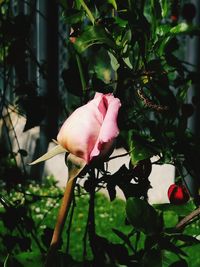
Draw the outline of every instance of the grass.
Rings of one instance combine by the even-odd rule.
[[[28,205],[29,211],[36,225],[37,236],[44,248],[44,235],[45,229],[53,229],[54,227],[58,211],[63,190],[57,187],[54,180],[50,177],[48,177],[43,185],[31,183],[27,188],[25,192],[31,195],[26,197],[26,202],[27,200],[31,203]],[[100,236],[104,237],[113,243],[120,243],[124,242],[114,233],[113,228],[126,234],[131,233],[132,227],[125,224],[125,203],[123,200],[117,199],[111,202],[103,193],[97,193],[95,200],[95,217],[96,233]],[[81,261],[83,258],[83,241],[87,219],[89,204],[89,198],[88,194],[84,194],[78,195],[76,192],[75,203],[75,207],[70,232],[70,241],[69,252],[75,260]],[[174,207],[170,206],[170,211],[168,205],[164,211],[164,219],[166,227],[172,227],[178,222],[178,213],[184,211],[186,215],[193,208],[190,204],[185,207]],[[189,267],[196,267],[200,266],[200,260],[199,256],[200,244],[183,248],[184,252],[188,255],[187,261]],[[1,260],[5,260],[8,255],[3,241],[4,234],[14,235],[18,234],[16,228],[13,232],[6,228],[2,220],[0,222],[0,237],[1,241],[0,246],[0,250]],[[22,194],[14,190],[9,193],[2,189],[2,194],[13,202],[23,206],[25,204],[27,205]],[[198,221],[186,228],[185,233],[195,236],[199,235],[200,226]],[[70,217],[69,215],[62,234],[63,243],[62,250],[66,252],[67,235],[67,231],[69,224]],[[166,261],[163,265],[164,267],[168,267],[171,262],[178,260],[178,257],[173,253],[165,252],[164,254],[170,261],[170,263]],[[39,251],[37,245],[31,237],[31,248],[33,252],[27,252],[27,254],[38,253]],[[144,237],[142,234],[138,247],[142,249],[144,244]],[[43,196],[36,201],[33,201],[31,194]],[[91,252],[89,246],[87,246],[87,258],[91,259]],[[17,246],[12,252],[15,255],[20,252],[22,254]],[[2,205],[0,208],[0,214],[5,213],[5,211]],[[49,235],[49,242],[51,237],[51,232]],[[133,237],[133,245],[136,243]],[[27,236],[32,237],[28,232]]]
[[[119,243],[120,241],[119,237],[112,231],[113,228],[128,234],[131,231],[132,227],[125,224],[125,202],[119,199],[117,199],[111,202],[106,196],[101,193],[97,193],[95,200],[95,219],[96,233],[101,236],[106,238],[113,243]],[[82,260],[83,256],[83,242],[87,220],[88,209],[89,205],[89,195],[82,195],[77,197],[76,196],[76,201],[71,228],[70,235],[70,246],[69,253],[77,260]],[[48,215],[45,221],[45,224],[50,227],[52,227],[52,223],[54,225],[56,217],[57,211],[58,210],[54,210],[53,213]],[[66,244],[67,240],[67,235],[66,231],[68,227],[69,223],[69,218],[67,219],[62,237],[63,239],[63,243]],[[88,258],[91,256],[91,252],[89,246],[87,246]],[[64,251],[67,247],[64,245],[63,247]]]

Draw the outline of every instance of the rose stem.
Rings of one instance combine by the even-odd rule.
[[[60,209],[58,215],[57,220],[52,239],[51,244],[50,246],[54,246],[58,244],[64,225],[69,209],[71,203],[73,192],[74,187],[76,180],[77,179],[73,179],[68,181],[66,187],[62,201]]]
[[[48,253],[46,261],[45,266],[51,266],[52,260],[53,258],[59,243],[62,232],[65,222],[70,206],[73,194],[73,190],[76,182],[76,179],[70,179],[70,177],[69,177],[64,194],[60,208],[55,226],[53,235]]]

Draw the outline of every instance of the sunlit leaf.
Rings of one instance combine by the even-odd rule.
[[[200,28],[196,26],[188,24],[189,23],[183,22],[182,22],[170,29],[170,33],[175,34],[179,34],[183,33],[190,34],[188,33],[192,34],[196,34],[198,33],[199,35],[200,31]]]
[[[161,7],[162,16],[163,18],[167,16],[169,11],[169,1],[167,0],[159,0]]]
[[[46,153],[34,161],[28,164],[30,165],[34,165],[47,160],[61,153],[67,152],[67,150],[60,145],[56,145],[56,146]]]
[[[117,9],[117,4],[115,0],[108,0],[108,4],[109,3],[113,6],[116,11]]]
[[[102,44],[104,44],[111,48],[116,48],[115,42],[114,41],[111,36],[107,33],[103,27],[96,25],[94,26],[87,26],[82,34],[77,38],[75,44],[74,42],[75,47],[79,53],[81,53],[85,51],[88,48],[93,45]]]

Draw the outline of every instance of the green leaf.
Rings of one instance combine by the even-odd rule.
[[[92,64],[93,70],[96,74],[96,76],[99,80],[100,79],[105,83],[109,83],[112,78],[112,70],[111,65],[110,58],[106,50],[102,48],[98,51],[94,57]]]
[[[84,13],[85,14],[83,10],[68,9],[68,11],[67,9],[63,15],[64,19],[64,20],[66,23],[71,24],[75,24],[80,22],[83,21],[84,17]]]
[[[124,241],[124,243],[128,245],[132,250],[133,248],[133,247],[130,240],[129,239],[127,235],[126,235],[122,232],[118,230],[113,228],[112,230],[120,239]]]
[[[169,32],[171,28],[169,24],[162,24],[164,25],[159,25],[156,29],[156,34],[162,37],[163,36],[169,33]]]
[[[37,252],[24,252],[19,254],[14,257],[18,262],[22,264],[22,266],[37,267],[43,267],[44,265],[43,258],[41,254]]]
[[[91,11],[86,4],[84,0],[80,0],[77,2],[79,2],[85,11],[88,16],[88,17],[94,26],[95,19],[92,12]]]
[[[180,216],[185,216],[187,215],[195,209],[195,207],[192,201],[189,201],[189,202],[185,204],[180,206],[171,204],[166,204],[168,203],[162,204],[157,204],[153,205],[154,207],[155,208],[161,211],[166,212],[171,211],[175,213]]]
[[[117,4],[115,0],[108,0],[108,4],[109,3],[113,6],[116,11],[117,9]]]
[[[181,260],[174,262],[169,266],[171,267],[188,267],[187,261],[182,259]]]
[[[106,32],[104,28],[98,25],[94,25],[96,26],[87,26],[84,31],[77,39],[74,45],[77,51],[80,53],[84,52],[87,49],[91,46],[94,45],[100,44],[104,44],[114,49],[116,48],[116,45],[114,41],[110,35]]]
[[[143,257],[141,261],[141,266],[145,267],[150,266],[156,267],[160,267],[164,266],[162,264],[162,255],[161,250],[154,248],[150,250],[145,252]]]
[[[160,3],[162,16],[163,18],[167,16],[169,11],[169,1],[167,0],[159,0]]]
[[[150,148],[151,144],[145,140],[145,139],[141,137],[137,137],[131,134],[133,133],[130,130],[129,135],[129,147],[130,151],[131,161],[133,165],[137,165],[138,162],[145,159],[149,158],[155,154],[155,152]]]
[[[125,28],[127,26],[128,22],[128,21],[121,18],[117,16],[116,18],[115,16],[115,23],[122,28]]]
[[[171,252],[175,253],[176,255],[180,255],[186,257],[187,257],[187,254],[177,246],[171,242],[168,238],[168,237],[166,238],[162,238],[161,242],[160,240],[160,245],[162,248],[163,249],[164,249]]]
[[[110,61],[112,69],[115,71],[117,71],[117,70],[119,67],[120,66],[116,58],[112,53],[108,52],[109,58],[110,56]]]
[[[130,42],[132,37],[132,33],[130,29],[128,30],[124,33],[124,34],[122,38],[121,45],[123,47],[125,47],[126,44]]]
[[[170,235],[172,237],[176,239],[177,240],[183,241],[184,242],[186,246],[192,246],[190,245],[200,244],[200,241],[196,238],[192,236],[184,234],[180,234],[179,233]]]
[[[188,24],[184,22],[182,22],[175,26],[170,29],[170,33],[175,34],[184,34],[182,33],[189,34],[199,34],[200,32],[200,28],[196,26]]]
[[[151,0],[152,15],[152,19],[154,20],[156,19],[160,19],[161,17],[161,7],[159,2],[161,1],[155,0]]]
[[[140,199],[135,197],[132,197],[127,200],[126,209],[126,211],[127,217],[129,221],[137,230],[142,231],[147,234],[152,234],[160,231],[162,227],[162,220],[153,207],[143,200]]]
[[[163,55],[165,48],[174,36],[182,34],[191,34],[198,35],[200,32],[200,28],[196,26],[190,25],[184,22],[181,23],[171,28],[169,24],[161,25],[157,27],[156,28],[156,34],[163,38],[161,38],[156,42],[155,46],[158,47],[158,53],[161,55]]]

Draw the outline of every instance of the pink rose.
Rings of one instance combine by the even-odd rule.
[[[88,163],[95,157],[103,157],[109,153],[113,145],[115,139],[119,133],[119,130],[117,124],[117,118],[119,109],[121,105],[120,100],[116,98],[111,94],[96,93],[93,100],[75,110],[67,119],[62,126],[58,134],[57,139],[59,144],[71,153],[83,159]]]

